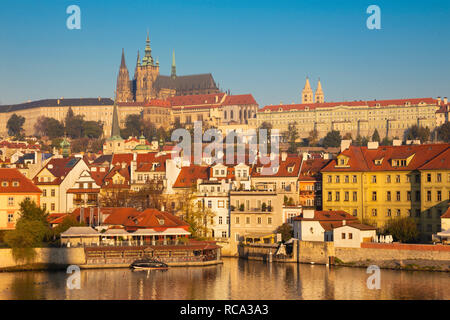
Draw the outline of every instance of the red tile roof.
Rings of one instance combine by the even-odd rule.
[[[40,194],[43,192],[36,186],[35,186],[31,180],[27,178],[16,169],[4,168],[0,168],[0,193],[21,193],[36,194]],[[18,186],[14,186],[15,182],[18,182]],[[4,186],[5,182],[8,185]]]
[[[419,167],[419,170],[426,170],[441,169],[445,169],[449,170],[450,168],[450,146],[449,144],[449,148],[440,154],[423,165]]]
[[[450,219],[450,206],[445,213],[441,216],[441,219],[444,218]]]
[[[308,159],[310,160],[306,160],[302,161],[301,170],[299,178],[299,180],[304,181],[314,181],[320,178],[320,170],[331,160],[321,159]]]
[[[125,228],[129,230],[146,228],[150,228],[160,232],[165,230],[169,228],[184,228],[187,232],[190,225],[177,217],[169,213],[160,211],[156,209],[147,209],[142,212],[137,212],[128,218],[124,224]]]
[[[214,94],[191,95],[181,96],[175,96],[168,99],[172,106],[196,106],[212,104],[219,104],[225,95],[225,93],[216,93]]]
[[[225,101],[221,104],[224,105],[257,105],[257,103],[253,96],[250,94],[244,94],[240,95],[234,95],[226,96]]]
[[[348,167],[336,167],[337,163],[336,159],[329,162],[322,170],[322,172],[371,171],[405,171],[416,170],[420,168],[448,149],[450,144],[428,144],[424,145],[413,145],[391,146],[381,146],[376,149],[371,150],[366,147],[361,147],[351,146],[339,154],[349,157]],[[413,156],[411,160],[407,166],[394,166],[392,160],[402,160],[410,157]],[[375,164],[375,160],[379,160],[382,159],[382,164]],[[444,165],[447,157],[444,155],[438,162],[444,158]],[[436,165],[438,163],[432,162]]]
[[[55,185],[61,184],[64,179],[67,175],[73,168],[82,158],[68,157],[70,158],[60,158],[52,159],[47,163],[45,167],[41,169],[37,175],[33,179],[33,183],[40,185],[44,184]],[[43,181],[39,181],[37,177],[44,168],[48,170],[55,178],[52,182]]]
[[[144,106],[149,107],[153,106],[162,107],[171,107],[171,105],[170,101],[158,99],[153,99],[144,104]]]
[[[208,179],[209,167],[207,166],[192,165],[187,167],[182,167],[180,172],[174,184],[173,183],[173,188],[188,188],[197,183],[197,179],[201,179],[205,180]]]
[[[297,177],[299,176],[302,159],[298,156],[289,155],[283,162],[280,155],[279,162],[278,171],[274,172],[271,169],[272,163],[261,165],[262,164],[255,165],[252,171],[252,178],[263,177]],[[261,172],[257,172],[256,168],[259,168],[257,167],[264,168],[271,170],[269,174],[262,169]]]
[[[258,111],[260,112],[271,111],[277,111],[304,110],[308,108],[312,110],[319,108],[330,108],[340,106],[352,106],[357,107],[361,106],[374,107],[378,105],[382,106],[386,106],[397,105],[397,106],[404,105],[408,102],[412,105],[417,105],[422,102],[426,104],[434,105],[438,105],[438,100],[431,98],[414,98],[412,99],[405,99],[383,100],[361,101],[330,102],[318,103],[302,104],[280,105],[276,105],[266,106]]]

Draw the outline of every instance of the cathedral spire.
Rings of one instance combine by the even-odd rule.
[[[147,31],[147,36],[145,50],[145,54],[143,60],[143,65],[153,65],[153,59],[151,55],[151,51],[149,35],[149,31]]]
[[[120,134],[120,130],[119,123],[117,106],[118,105],[114,104],[113,114],[112,125],[111,134],[111,138],[121,138]]]
[[[313,103],[313,92],[310,85],[309,79],[310,78],[306,77],[306,82],[303,90],[302,91],[302,95],[301,100],[302,98],[302,104],[309,103]]]
[[[137,58],[136,67],[139,67],[140,65],[140,54],[138,49],[137,54]]]
[[[124,54],[124,48],[122,48],[122,52],[121,63],[120,68],[123,69],[121,68],[126,68],[126,66]]]
[[[319,77],[317,88],[315,94],[315,102],[318,103],[323,103],[324,101],[324,95],[321,83]]]
[[[172,78],[176,78],[176,70],[175,55],[175,51],[173,50],[172,62],[171,75]]]

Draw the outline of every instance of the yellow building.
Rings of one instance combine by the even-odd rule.
[[[34,202],[40,207],[40,202],[41,190],[33,184],[33,182],[24,176],[16,169],[0,168],[0,230],[11,230],[15,228],[16,222],[20,216],[20,203],[27,198]]]
[[[411,145],[399,146],[379,146],[375,143],[371,143],[368,147],[357,147],[351,146],[343,151],[322,170],[323,197],[323,210],[343,210],[357,217],[361,220],[374,223],[378,227],[382,227],[391,218],[408,216],[415,219],[423,241],[431,240],[431,234],[440,229],[440,218],[437,214],[438,210],[444,210],[448,204],[449,196],[447,179],[449,175],[443,176],[448,171],[449,159],[448,155],[450,144]],[[442,182],[433,186],[427,181],[428,173],[435,180],[439,174]],[[434,163],[433,169],[422,171],[429,163]],[[429,214],[430,208],[437,213]],[[432,200],[428,200],[430,190]]]
[[[302,104],[283,104],[266,106],[258,111],[256,115],[256,124],[259,128],[263,122],[271,123],[273,129],[278,129],[282,132],[288,130],[289,124],[295,122],[299,131],[300,138],[305,138],[309,136],[309,132],[316,130],[319,138],[323,138],[327,133],[333,130],[340,131],[342,136],[349,132],[354,139],[358,135],[365,136],[371,136],[377,130],[381,138],[386,136],[403,138],[405,130],[414,125],[427,127],[432,131],[437,125],[438,112],[446,102],[439,99],[428,98],[408,99],[361,101],[325,102],[322,87],[319,80],[315,99],[308,79],[302,92]]]

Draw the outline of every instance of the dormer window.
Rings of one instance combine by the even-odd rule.
[[[158,219],[158,221],[160,225],[164,225],[165,221],[164,219]]]
[[[375,159],[374,162],[375,165],[381,165],[383,161],[383,158],[379,159]]]
[[[14,186],[12,187],[18,187],[19,186],[19,182],[17,181],[13,181],[12,185]]]
[[[1,185],[3,186],[1,187],[8,187],[8,185],[9,185],[7,181],[3,181]]]
[[[288,172],[292,173],[294,169],[294,167],[288,167]]]

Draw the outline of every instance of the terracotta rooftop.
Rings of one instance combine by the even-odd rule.
[[[16,169],[4,168],[0,168],[0,193],[13,193],[11,194],[19,193],[23,193],[40,194],[43,192],[36,186],[35,186],[31,180],[27,178]]]

